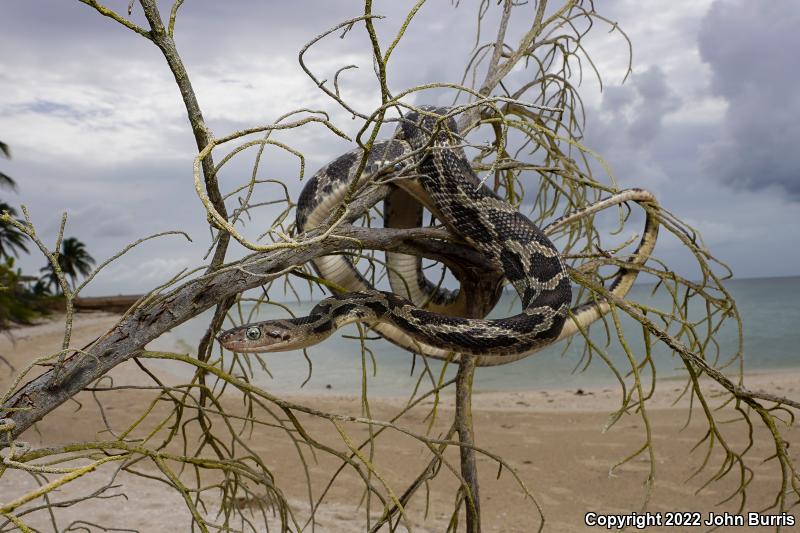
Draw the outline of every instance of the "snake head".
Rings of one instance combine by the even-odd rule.
[[[305,345],[296,333],[295,326],[284,320],[271,320],[263,322],[236,327],[221,333],[217,339],[223,347],[234,352],[241,353],[286,351],[301,348]]]
[[[418,149],[426,145],[432,133],[437,130],[437,140],[441,139],[446,144],[452,135],[458,135],[458,128],[454,117],[443,118],[451,109],[446,107],[436,107],[435,106],[419,106],[419,111],[413,110],[404,115],[395,133],[395,139],[407,141],[414,149]]]

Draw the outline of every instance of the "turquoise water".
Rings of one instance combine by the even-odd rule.
[[[381,339],[365,342],[374,355],[374,364],[369,355],[362,358],[359,339],[343,339],[343,335],[358,336],[357,328],[351,324],[323,343],[308,349],[308,356],[314,367],[309,378],[309,364],[301,351],[260,355],[272,377],[253,361],[255,383],[270,390],[316,392],[330,389],[339,393],[360,393],[365,372],[369,394],[409,394],[425,368],[425,362],[418,356],[413,367],[410,354]],[[744,323],[745,371],[761,371],[800,366],[800,277],[789,278],[747,279],[726,282],[726,286],[735,298]],[[477,391],[595,387],[615,384],[616,380],[606,364],[595,356],[587,367],[582,356],[584,340],[578,337],[565,352],[563,343],[549,347],[523,360],[507,365],[478,369],[474,385]],[[158,347],[170,346],[193,352],[211,316],[210,311],[174,330],[158,341]],[[665,377],[680,375],[681,360],[662,345],[653,350],[658,376]],[[628,295],[632,299],[660,309],[669,309],[666,295],[650,296],[652,286],[637,286]],[[736,331],[733,319],[718,335],[723,362],[736,350]],[[632,350],[638,358],[645,352],[640,327],[635,321],[628,320],[622,322]],[[630,368],[626,355],[617,342],[612,342],[606,349],[610,359],[624,375]],[[490,316],[499,317],[516,312],[514,293],[507,293]],[[263,306],[256,321],[288,316],[286,311],[276,306]],[[306,314],[314,302],[284,304],[297,315]],[[601,326],[592,328],[591,339],[604,346],[607,337]],[[437,380],[444,363],[430,359],[427,365]],[[451,364],[444,374],[448,377],[454,376],[455,370]],[[431,379],[426,372],[422,383],[430,387]],[[728,370],[734,374],[738,365]]]

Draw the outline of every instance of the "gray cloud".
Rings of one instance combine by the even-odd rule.
[[[677,109],[680,104],[680,100],[667,84],[663,71],[657,66],[651,66],[648,70],[633,79],[633,85],[640,98],[639,107],[635,113],[635,119],[631,121],[628,134],[632,142],[637,143],[651,142],[658,134],[662,126],[663,119],[666,114]]]
[[[800,201],[800,152],[797,148],[800,141],[800,92],[797,88],[800,77],[796,68],[798,51],[800,47],[800,12],[793,0],[777,0],[769,2],[753,2],[745,0],[716,0],[704,19],[699,36],[700,53],[712,70],[711,89],[726,100],[727,106],[720,138],[709,147],[705,162],[705,170],[731,184],[754,190],[771,187],[785,191],[794,201]]]
[[[681,100],[668,84],[664,73],[658,65],[652,65],[641,73],[633,75],[631,80],[627,85],[607,88],[603,98],[603,109],[611,113],[609,121],[617,131],[624,131],[628,141],[638,146],[651,143],[660,132],[665,115],[679,108]]]
[[[68,234],[81,238],[98,261],[106,258],[135,238],[170,229],[186,229],[195,241],[194,245],[173,237],[147,243],[113,266],[89,288],[95,293],[144,291],[175,274],[181,267],[199,265],[209,243],[205,215],[193,189],[191,165],[196,150],[176,88],[162,57],[149,42],[78,2],[7,0],[0,23],[0,49],[14,51],[3,56],[0,72],[0,139],[12,145],[14,160],[2,160],[3,171],[20,181],[20,194],[3,200],[28,204],[43,238],[52,243],[62,210],[70,213]],[[749,12],[769,9],[766,3],[717,4],[704,20],[710,0],[675,0],[666,4],[622,0],[609,5],[607,15],[631,34],[635,52],[634,75],[619,87],[625,65],[625,44],[612,34],[613,46],[601,40],[586,42],[600,71],[610,74],[603,94],[596,92],[587,74],[581,91],[587,104],[587,145],[602,154],[611,164],[621,185],[653,188],[664,205],[693,222],[745,276],[795,273],[800,267],[798,253],[788,254],[776,231],[800,217],[800,204],[789,205],[766,184],[784,187],[796,161],[799,132],[788,117],[799,116],[789,45],[800,48],[788,29],[767,28],[764,16]],[[362,2],[285,2],[196,0],[183,4],[176,29],[176,39],[212,131],[218,135],[269,122],[288,110],[303,106],[326,110],[347,134],[356,134],[357,123],[315,87],[297,64],[297,52],[311,38],[344,19],[362,14]],[[429,2],[422,8],[392,56],[388,80],[394,92],[425,82],[458,82],[475,37],[475,7],[464,3],[456,10],[447,2]],[[364,28],[355,28],[344,40],[333,34],[308,53],[308,64],[321,79],[331,80],[337,69],[352,62],[360,66],[341,75],[342,93],[361,110],[371,110],[380,101]],[[306,176],[353,146],[315,124],[300,130],[273,136],[306,154]],[[290,193],[295,199],[303,184],[297,178],[297,160],[274,149],[267,153],[259,177],[287,179]],[[376,11],[388,17],[375,23],[382,42],[391,42],[402,22],[406,3],[376,0]],[[252,150],[222,171],[222,186],[231,188],[249,177]],[[275,213],[265,209],[246,229],[255,238]],[[448,104],[452,96],[441,91],[418,96],[418,103]],[[677,268],[688,261],[672,253],[666,238],[658,251]],[[759,162],[758,184],[742,180],[747,161]],[[31,256],[20,259],[25,271],[38,271],[42,258]],[[256,191],[261,201],[273,198],[276,192],[265,185]],[[749,37],[748,31],[768,34],[766,48]],[[108,0],[107,4],[124,13],[128,0]],[[752,258],[781,255],[784,259],[767,263]],[[519,25],[533,6],[521,6]],[[522,26],[515,25],[508,34],[513,42]],[[137,5],[131,19],[144,24]],[[498,14],[493,2],[489,18]],[[232,258],[244,252],[235,246]]]
[[[662,157],[660,153],[673,139],[674,125],[665,126],[665,118],[681,106],[681,100],[669,84],[663,70],[657,65],[653,65],[632,75],[625,85],[608,87],[604,90],[601,102],[587,111],[587,134],[585,144],[600,154],[609,163],[616,178],[625,186],[637,186],[649,188],[660,194],[675,177],[671,171],[668,158]],[[594,169],[602,175],[603,169],[598,163]]]

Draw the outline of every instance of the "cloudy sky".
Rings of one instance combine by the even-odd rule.
[[[586,43],[605,81],[603,92],[588,75],[580,88],[587,107],[586,144],[606,157],[622,187],[639,186],[654,190],[663,205],[701,231],[709,248],[741,277],[797,275],[800,271],[800,93],[797,89],[796,51],[800,49],[800,10],[794,0],[674,0],[670,2],[622,0],[596,3],[606,17],[619,23],[634,43],[633,74],[622,84],[627,62],[625,42],[601,29]],[[40,235],[52,244],[62,212],[70,214],[66,235],[80,237],[97,260],[103,260],[130,241],[161,230],[184,229],[194,238],[194,244],[175,236],[148,243],[108,269],[86,292],[92,294],[139,292],[153,287],[183,268],[198,265],[208,244],[205,216],[193,189],[191,168],[195,146],[176,87],[160,53],[151,43],[76,0],[4,0],[0,20],[0,139],[11,146],[13,160],[0,159],[0,168],[19,182],[19,192],[0,191],[0,198],[14,205],[27,204]],[[297,62],[297,51],[315,35],[364,9],[359,1],[299,0],[294,2],[186,0],[179,17],[175,36],[211,130],[217,135],[270,122],[287,111],[302,107],[328,110],[338,126],[353,134],[353,122],[304,75]],[[425,82],[458,81],[474,41],[477,0],[462,0],[458,8],[443,0],[428,0],[390,62],[389,83],[395,91]],[[363,26],[342,39],[334,36],[309,52],[309,66],[326,79],[343,65],[356,64],[362,68],[342,74],[342,93],[362,110],[371,109],[378,100]],[[352,147],[316,125],[277,138],[306,153],[309,172]],[[377,24],[382,39],[388,43],[412,2],[376,1],[376,12],[387,16]],[[298,194],[297,166],[278,154],[271,156],[262,176],[289,179],[292,194]],[[666,241],[657,253],[680,270],[689,266],[676,246]],[[44,261],[36,254],[19,259],[24,271],[35,273]],[[221,176],[240,183],[248,168],[240,164]],[[124,13],[128,1],[110,0],[106,4]],[[519,8],[519,17],[530,17],[531,5]],[[135,8],[131,19],[143,25],[141,11]],[[162,2],[162,14],[168,13],[170,3]]]

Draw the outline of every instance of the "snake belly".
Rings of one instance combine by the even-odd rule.
[[[317,171],[309,180],[298,199],[296,213],[296,226],[299,233],[324,226],[355,180],[367,181],[388,168],[392,171],[411,156],[412,150],[408,143],[395,139],[375,142],[368,155],[364,170],[360,177],[355,174],[363,152],[360,148],[342,155]],[[397,253],[387,254],[388,278],[393,291],[420,307],[447,315],[464,316],[470,311],[466,299],[473,295],[441,288],[427,280],[422,273],[420,258]],[[352,292],[374,292],[372,284],[361,274],[347,254],[315,257],[312,263],[319,277]],[[387,197],[384,217],[386,226],[398,228],[418,226],[421,221],[421,204],[406,192],[399,188]],[[453,352],[426,345],[388,321],[370,324],[371,329],[390,342],[408,351],[440,359],[451,359]],[[485,313],[492,309],[499,298],[500,291],[484,295],[480,298],[487,304]],[[308,339],[315,338],[315,333],[309,332]]]
[[[224,332],[219,339],[225,347],[239,352],[288,350],[315,344],[346,323],[363,322],[389,340],[412,351],[440,359],[452,359],[454,354],[467,353],[477,356],[480,367],[518,360],[557,340],[575,333],[609,311],[607,302],[599,301],[569,309],[571,293],[568,273],[559,254],[544,232],[489,188],[481,184],[462,151],[453,145],[457,135],[454,119],[445,116],[448,109],[422,108],[422,112],[407,113],[391,140],[376,143],[368,157],[366,173],[403,160],[394,170],[416,176],[395,182],[425,205],[450,229],[487,257],[497,270],[501,270],[518,293],[522,303],[522,312],[507,318],[489,320],[451,316],[419,307],[419,300],[432,294],[418,273],[409,285],[426,288],[416,293],[413,301],[373,289],[346,258],[335,256],[317,258],[314,265],[322,277],[357,292],[341,294],[321,301],[307,317],[250,324]],[[298,201],[298,229],[312,228],[322,223],[343,196],[342,190],[350,186],[360,155],[356,150],[342,156],[317,173],[318,183],[309,183]],[[629,261],[632,266],[645,262],[655,243],[658,224],[649,212],[642,241]],[[610,289],[620,297],[628,291],[639,269],[621,267]],[[643,203],[655,203],[647,191],[630,190],[603,201],[607,205],[631,200]],[[452,294],[444,293],[444,309],[456,299]],[[564,327],[571,310],[574,319]]]

